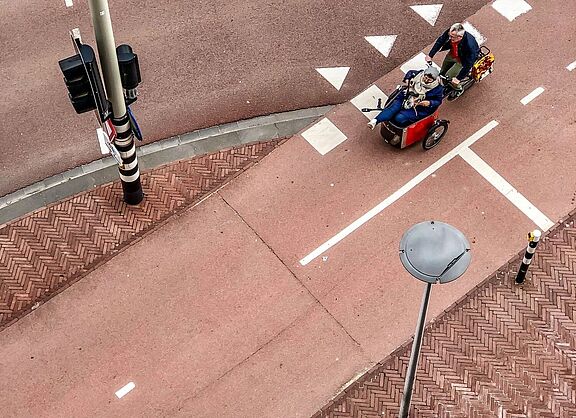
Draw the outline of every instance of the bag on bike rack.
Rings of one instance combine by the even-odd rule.
[[[471,76],[475,81],[479,82],[492,72],[495,58],[488,48],[484,46],[481,48],[486,50],[486,52],[482,51],[480,54],[480,56],[473,65],[471,72]]]

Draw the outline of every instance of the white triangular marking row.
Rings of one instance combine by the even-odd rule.
[[[366,36],[365,39],[375,48],[382,54],[386,57],[388,57],[392,47],[398,35],[385,35],[383,36]]]
[[[518,16],[531,10],[532,8],[526,1],[522,0],[495,0],[492,5],[493,8],[505,17],[510,21],[513,21]]]
[[[413,10],[423,18],[431,25],[434,26],[442,8],[444,4],[433,4],[429,5],[423,5],[409,6]]]
[[[316,71],[321,74],[324,78],[338,90],[342,87],[344,81],[351,67],[332,67],[330,68],[316,68]]]

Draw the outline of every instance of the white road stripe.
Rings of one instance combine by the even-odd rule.
[[[432,174],[457,155],[459,154],[462,149],[467,148],[498,125],[498,122],[493,120],[446,154],[407,183],[383,201],[342,230],[302,259],[300,260],[300,264],[304,266],[329,249],[341,241],[353,232],[385,209]]]
[[[546,231],[555,224],[539,210],[520,193],[472,150],[468,148],[461,149],[460,156],[513,204],[537,225],[541,230]]]
[[[530,102],[535,98],[544,92],[544,88],[542,87],[538,87],[522,99],[521,98],[521,103],[524,105],[528,104]]]
[[[65,3],[66,7],[72,7],[73,5],[73,1],[71,0],[65,0]]]
[[[135,384],[132,382],[130,382],[117,391],[115,393],[118,398],[122,398],[124,396],[128,393],[135,388]]]
[[[575,69],[576,69],[576,61],[573,62],[566,67],[567,70],[572,71]]]

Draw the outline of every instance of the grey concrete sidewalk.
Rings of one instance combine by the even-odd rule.
[[[268,115],[198,130],[136,148],[141,172],[170,162],[189,158],[246,143],[292,136],[329,111],[333,106],[324,106]],[[109,156],[48,178],[0,198],[0,225],[4,224],[40,208],[96,186],[118,179],[118,171],[116,161]]]

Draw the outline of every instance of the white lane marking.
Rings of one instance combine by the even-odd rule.
[[[330,68],[316,68],[316,71],[321,74],[324,78],[338,90],[342,87],[344,81],[351,67],[332,67]]]
[[[359,110],[363,108],[375,108],[377,105],[378,98],[382,99],[382,107],[388,98],[376,85],[373,85],[349,101]],[[375,111],[373,112],[369,112],[363,113],[368,119],[372,119],[374,117],[380,112]]]
[[[572,70],[576,69],[576,61],[574,61],[565,68],[569,71],[574,71]]]
[[[410,70],[418,70],[425,69],[428,67],[427,63],[425,59],[425,54],[421,52],[403,64],[400,68],[403,73],[407,73]],[[432,65],[440,71],[440,67],[434,63]]]
[[[499,13],[505,17],[511,22],[517,17],[531,10],[532,8],[526,1],[522,0],[496,0],[492,3],[492,7]]]
[[[463,23],[463,26],[466,31],[474,36],[478,44],[478,45],[482,45],[486,40],[486,37],[479,32],[474,26],[467,21]]]
[[[543,87],[539,87],[535,89],[521,100],[521,102],[523,105],[527,105],[529,103],[538,96],[544,92],[544,88]]]
[[[324,118],[302,133],[302,137],[307,141],[322,155],[324,155],[346,140],[347,138],[329,119]]]
[[[555,224],[530,202],[499,174],[471,149],[466,148],[461,150],[460,156],[514,205],[537,225],[541,230],[545,231],[551,228]]]
[[[72,7],[73,5],[73,1],[71,0],[65,0],[65,3],[66,7]]]
[[[386,57],[388,57],[394,43],[398,35],[386,35],[384,36],[366,36],[365,39],[375,48],[382,54]]]
[[[300,264],[304,266],[329,249],[341,241],[364,224],[381,212],[444,165],[457,155],[462,149],[467,148],[489,132],[498,125],[497,121],[492,120],[482,128],[454,148],[399,189],[376,206],[370,210],[306,256],[300,260]]]
[[[135,388],[135,384],[132,382],[130,382],[115,392],[116,395],[119,399],[126,395],[128,393]]]
[[[442,8],[444,4],[432,4],[428,5],[421,5],[409,6],[413,10],[423,18],[431,25],[434,26]]]

